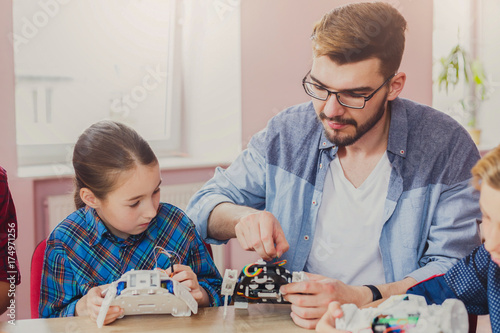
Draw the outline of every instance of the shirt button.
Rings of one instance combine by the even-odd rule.
[[[313,205],[316,205],[316,201],[314,199],[312,202]]]
[[[308,241],[309,240],[309,236],[307,235],[305,235],[304,238],[304,240]]]
[[[323,142],[322,145],[325,146],[326,146],[326,142]]]
[[[406,152],[404,150],[400,150],[400,153],[403,154]]]
[[[321,170],[322,167],[322,163],[321,162],[319,166]]]

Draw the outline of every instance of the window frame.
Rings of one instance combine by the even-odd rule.
[[[147,140],[151,146],[158,158],[183,155],[182,138],[182,115],[183,111],[182,94],[182,25],[179,19],[179,15],[182,15],[179,0],[171,0],[171,6],[169,24],[168,52],[167,65],[166,90],[165,94],[166,100],[164,114],[165,112],[165,126],[169,126],[170,138],[159,140]],[[16,137],[18,164],[19,168],[38,166],[55,165],[71,165],[72,153],[75,142],[69,143],[35,144],[19,144]],[[19,82],[28,79],[22,75],[18,75],[15,68],[16,92]],[[107,119],[106,114],[107,110],[103,112],[103,119]],[[15,10],[13,7],[13,16],[15,21]],[[144,136],[144,132],[139,134]]]

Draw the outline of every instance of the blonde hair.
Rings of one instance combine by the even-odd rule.
[[[485,155],[482,159],[480,159],[472,169],[473,183],[477,190],[483,181],[493,188],[500,190],[500,146],[498,146],[492,150]]]
[[[322,56],[328,56],[331,60],[340,65],[357,62],[373,58],[381,59],[381,74],[387,77],[396,73],[400,65],[404,49],[405,40],[406,20],[392,5],[382,2],[370,3],[366,2],[351,4],[335,8],[324,16],[315,26],[311,38],[313,45],[313,54],[315,58]]]

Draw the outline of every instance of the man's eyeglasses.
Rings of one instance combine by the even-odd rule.
[[[326,101],[332,94],[336,95],[337,100],[341,105],[349,108],[358,109],[363,109],[367,101],[371,99],[377,92],[393,78],[397,74],[394,74],[382,83],[382,85],[369,95],[365,96],[350,92],[342,92],[344,91],[337,92],[331,91],[319,85],[305,80],[309,74],[310,70],[303,79],[302,84],[306,93],[310,96],[319,100]]]

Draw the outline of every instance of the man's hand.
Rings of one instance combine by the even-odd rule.
[[[348,332],[335,329],[335,319],[343,317],[343,313],[341,309],[341,306],[339,302],[331,302],[328,307],[327,311],[321,318],[316,326],[316,331],[326,333],[337,333]]]
[[[208,221],[207,232],[208,236],[215,239],[224,240],[231,238],[237,238],[240,244],[244,250],[257,252],[264,260],[270,260],[280,256],[289,249],[289,245],[285,237],[279,221],[269,212],[257,210],[246,206],[242,206],[227,202],[223,202],[215,207],[210,214]]]
[[[367,287],[359,286],[350,286],[338,280],[333,279],[314,274],[306,273],[310,281],[306,281],[288,284],[281,287],[280,291],[285,294],[284,298],[292,304],[291,309],[292,311],[291,316],[296,325],[305,328],[314,329],[332,301],[340,302],[340,304],[351,303],[358,305],[358,307],[371,301],[372,297],[371,291]]]
[[[75,316],[89,316],[92,321],[96,322],[102,304],[105,297],[101,295],[102,291],[106,289],[108,285],[104,285],[90,289],[87,294],[80,299],[77,303],[75,309]],[[118,306],[111,306],[108,310],[106,317],[104,321],[104,325],[112,323],[122,315],[124,310]]]
[[[235,234],[240,244],[244,250],[257,252],[262,259],[268,261],[280,256],[288,250],[289,246],[279,222],[274,215],[269,212],[263,211],[257,211],[241,217],[235,227]]]
[[[174,267],[174,274],[171,278],[179,282],[186,287],[190,288],[190,293],[200,306],[209,306],[209,298],[206,290],[199,285],[198,280],[196,275],[189,266],[176,264]],[[165,271],[170,275],[170,268]]]

